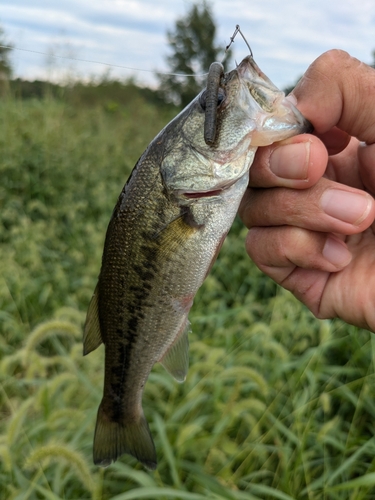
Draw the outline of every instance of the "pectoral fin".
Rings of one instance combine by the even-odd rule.
[[[87,355],[101,345],[103,341],[100,328],[98,308],[98,298],[99,294],[97,285],[95,289],[94,294],[89,305],[84,328],[83,341],[83,355]]]
[[[179,382],[184,382],[187,375],[189,363],[189,347],[188,334],[190,330],[190,324],[187,320],[185,325],[178,337],[166,352],[160,361],[166,370]]]

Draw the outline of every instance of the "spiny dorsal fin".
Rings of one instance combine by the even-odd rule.
[[[100,329],[99,317],[98,308],[98,285],[96,285],[93,296],[90,302],[87,314],[84,328],[83,341],[83,355],[87,355],[101,345],[103,341]]]
[[[190,330],[190,322],[186,320],[186,324],[182,331],[174,342],[169,348],[160,361],[166,370],[179,382],[184,382],[187,375],[189,363],[189,347],[188,334]]]

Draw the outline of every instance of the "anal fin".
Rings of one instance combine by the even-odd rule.
[[[88,309],[84,328],[83,341],[83,354],[87,355],[101,345],[103,341],[100,328],[98,305],[98,299],[99,293],[97,284],[92,298],[89,305]]]
[[[180,333],[161,359],[160,362],[169,373],[179,382],[184,382],[187,375],[189,364],[189,347],[188,334],[190,330],[190,323],[187,319],[186,322]]]

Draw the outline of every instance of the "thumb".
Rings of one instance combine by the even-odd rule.
[[[352,57],[348,53],[338,50],[330,50],[322,55],[312,63],[293,92],[298,101],[298,107],[304,116],[312,122],[318,134],[323,134],[336,126],[360,140],[369,143],[375,143],[375,70],[369,66]]]

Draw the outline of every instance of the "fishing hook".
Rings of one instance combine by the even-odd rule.
[[[215,62],[210,65],[207,81],[205,109],[204,134],[204,139],[207,145],[211,146],[214,144],[217,130],[217,108],[219,103],[218,99],[219,95],[220,80],[224,73],[223,65],[219,62]],[[225,53],[226,53],[233,42],[239,32],[248,47],[250,53],[250,57],[253,58],[253,54],[251,48],[243,34],[238,23],[234,32],[230,39],[230,43],[226,46]]]
[[[237,23],[236,28],[232,36],[231,38],[230,36],[230,43],[226,46],[225,53],[226,53],[234,41],[234,40],[238,33],[241,35],[249,50],[250,54],[250,55],[253,59],[253,53],[251,48],[244,35],[241,30],[239,25]]]

